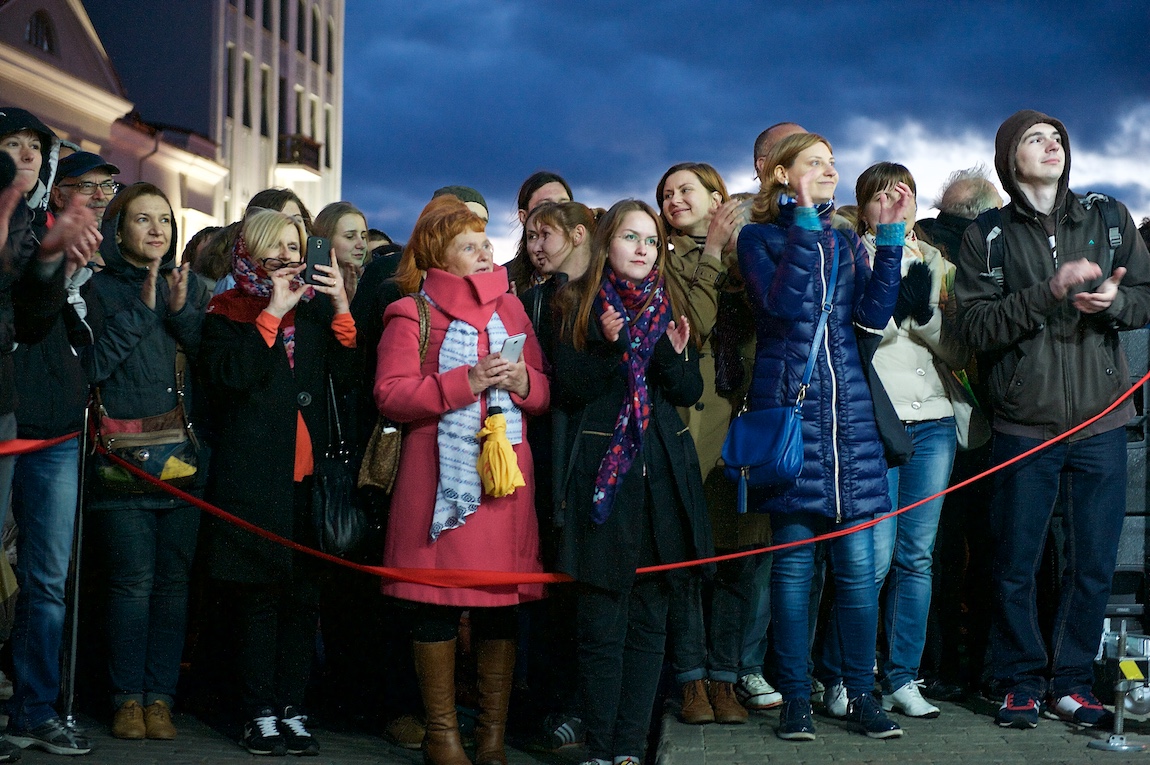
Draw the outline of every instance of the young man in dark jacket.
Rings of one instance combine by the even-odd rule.
[[[1150,320],[1150,257],[1125,206],[1116,205],[1121,242],[1112,245],[1102,208],[1110,202],[1085,203],[1069,190],[1070,150],[1068,134],[1060,121],[1027,109],[1008,118],[997,132],[995,167],[1012,202],[1001,210],[997,227],[969,226],[961,244],[955,288],[962,331],[972,347],[987,354],[980,370],[988,384],[995,419],[991,464],[1000,464],[1102,413],[1125,391],[1130,377],[1116,331],[1144,327]],[[992,568],[996,594],[990,644],[992,678],[1006,695],[995,721],[1003,727],[1033,728],[1047,695],[1051,713],[1082,726],[1110,727],[1112,718],[1092,694],[1092,659],[1096,653],[1126,507],[1126,424],[1135,412],[1129,399],[1085,429],[995,474],[990,532],[999,541]],[[1055,506],[1060,504],[1066,543],[1066,566],[1049,657],[1037,619],[1036,574]]]

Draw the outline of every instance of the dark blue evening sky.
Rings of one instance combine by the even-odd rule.
[[[706,161],[718,167],[732,190],[753,190],[752,142],[761,129],[781,120],[794,120],[832,141],[842,174],[839,202],[853,203],[853,180],[870,162],[889,159],[906,163],[920,182],[920,209],[926,211],[947,172],[993,159],[993,133],[1003,119],[1020,108],[1039,108],[1065,121],[1072,141],[1072,186],[1116,192],[1138,216],[1150,214],[1150,6],[1148,2],[659,2],[407,2],[347,0],[343,197],[363,206],[371,224],[402,240],[435,187],[456,183],[476,186],[491,207],[493,239],[511,235],[517,188],[536,169],[552,169],[567,178],[581,201],[604,206],[629,195],[653,201],[655,184],[665,168],[680,161]]]

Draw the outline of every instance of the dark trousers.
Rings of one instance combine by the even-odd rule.
[[[1127,452],[1123,427],[1079,441],[1054,445],[997,473],[990,528],[998,544],[994,560],[995,610],[989,642],[993,678],[1003,690],[1023,691],[1040,696],[1047,690],[1048,667],[1052,678],[1048,690],[1053,697],[1090,690],[1093,681],[1092,660],[1098,646],[1125,514]],[[1060,501],[1063,513],[1061,520],[1065,538],[1060,596],[1048,654],[1038,617],[1036,576],[1041,562],[1055,506]],[[999,464],[1039,444],[1039,440],[995,433],[991,464]]]
[[[637,577],[630,591],[619,593],[581,585],[577,598],[580,696],[590,757],[611,760],[616,756],[633,755],[642,758],[664,655],[670,587],[662,574],[649,574]]]

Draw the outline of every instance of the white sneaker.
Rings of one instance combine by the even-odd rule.
[[[927,701],[923,698],[916,681],[911,681],[900,688],[883,696],[882,705],[883,710],[888,712],[895,711],[910,717],[931,719],[936,718],[940,715],[940,709]]]
[[[847,692],[843,683],[840,681],[826,688],[823,695],[823,701],[827,715],[836,718],[843,718],[847,715],[848,703]]]
[[[761,673],[754,673],[741,677],[735,685],[735,690],[738,700],[747,710],[764,710],[773,708],[782,704],[782,695],[767,682]]]

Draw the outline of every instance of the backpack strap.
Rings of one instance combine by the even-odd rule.
[[[1090,210],[1096,206],[1101,214],[1107,231],[1109,248],[1106,260],[1101,263],[1103,279],[1109,278],[1112,271],[1116,250],[1122,245],[1122,238],[1118,205],[1116,200],[1098,192],[1089,192],[1079,199],[1085,209]]]
[[[1005,289],[1003,270],[1005,255],[1005,244],[1002,238],[1002,216],[1000,208],[991,208],[981,213],[974,222],[979,226],[980,233],[985,243],[986,267],[984,272],[980,273],[982,277],[994,280],[1000,288]]]

